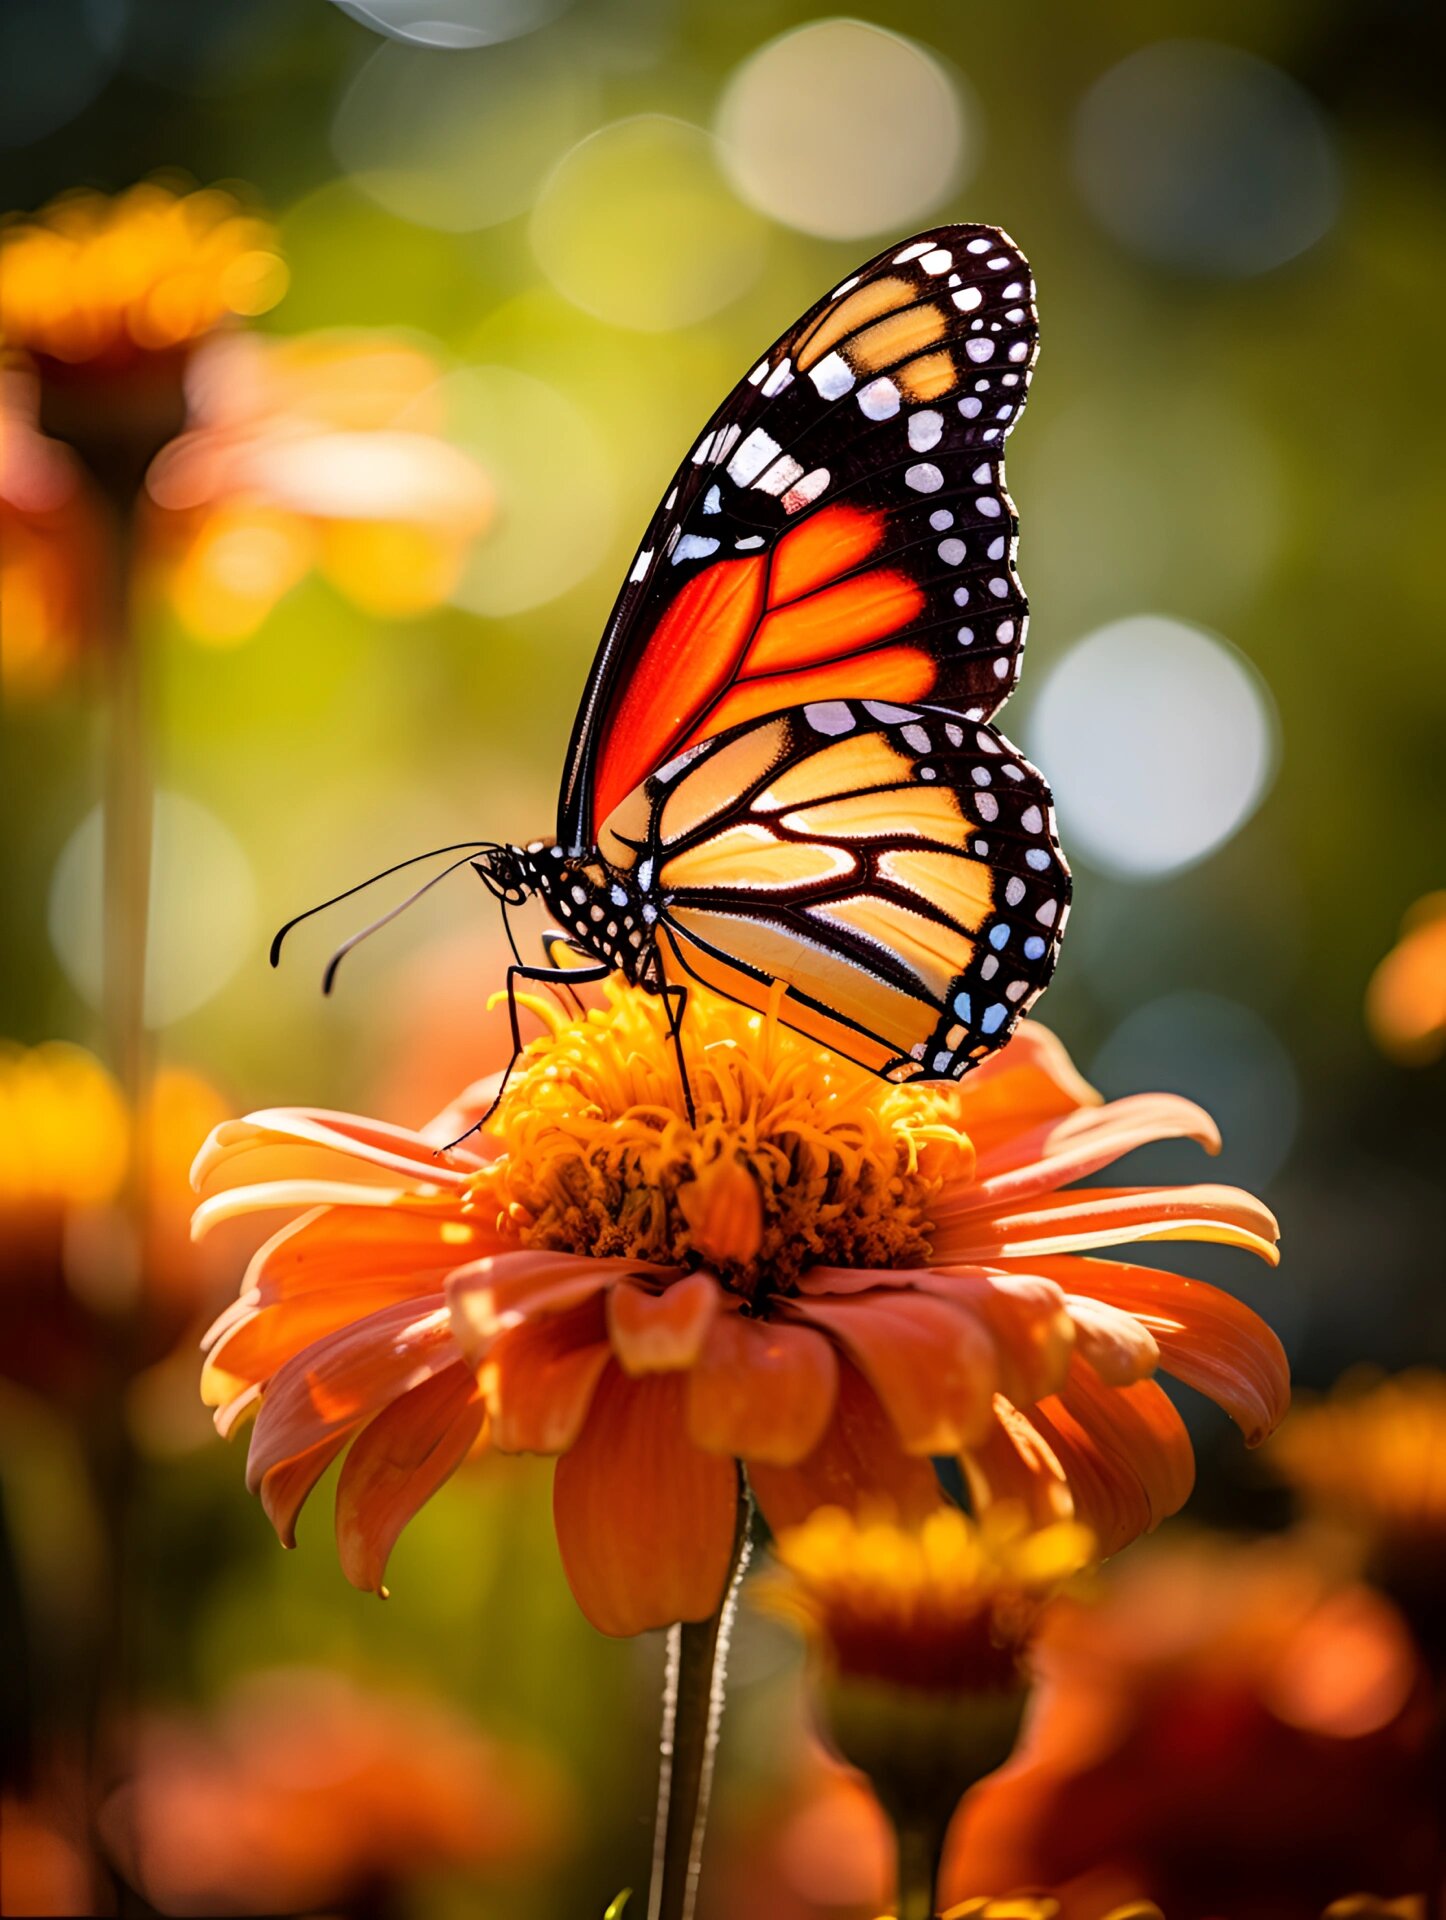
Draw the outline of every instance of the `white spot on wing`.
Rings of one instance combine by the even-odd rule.
[[[672,563],[676,565],[685,560],[707,558],[718,550],[720,543],[717,538],[687,534],[678,543],[672,555]]]
[[[839,701],[808,704],[804,709],[805,720],[815,731],[828,736],[837,736],[851,731],[856,724],[855,718],[846,703]]]
[[[653,557],[653,549],[643,549],[638,553],[629,576],[629,581],[635,583],[644,579],[647,573]]]
[[[907,486],[916,491],[928,493],[937,491],[943,486],[943,476],[939,468],[931,463],[917,463],[907,469],[904,477]]]
[[[748,486],[780,453],[780,445],[761,429],[754,429],[742,442],[729,462],[727,472],[741,486]]]
[[[846,362],[837,352],[829,352],[809,371],[809,378],[821,397],[827,400],[837,399],[848,393],[855,384],[855,375]]]
[[[937,445],[942,435],[943,427],[943,416],[935,410],[924,410],[910,415],[907,428],[909,444],[912,449],[919,452],[927,452]]]
[[[857,397],[861,411],[870,419],[881,420],[893,417],[900,410],[900,392],[888,377],[880,377],[861,389]]]

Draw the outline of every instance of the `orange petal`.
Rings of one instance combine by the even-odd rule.
[[[698,1359],[721,1299],[719,1285],[707,1273],[697,1272],[664,1287],[659,1293],[627,1279],[610,1289],[607,1298],[607,1326],[612,1345],[624,1370],[631,1376],[690,1369]]]
[[[1044,1196],[1029,1206],[956,1220],[946,1242],[935,1236],[935,1258],[983,1263],[1004,1257],[1014,1260],[1101,1248],[1143,1240],[1214,1241],[1246,1248],[1273,1265],[1278,1264],[1278,1222],[1254,1196],[1234,1187],[1201,1184],[1174,1188],[1097,1188]]]
[[[976,1168],[976,1184],[959,1190],[958,1204],[971,1210],[993,1210],[1053,1190],[1087,1176],[1138,1147],[1163,1140],[1183,1138],[1194,1140],[1213,1153],[1220,1151],[1219,1132],[1210,1116],[1196,1104],[1173,1094],[1142,1094],[1079,1110],[1003,1141]]]
[[[192,1184],[198,1192],[214,1187],[224,1174],[229,1185],[238,1171],[248,1186],[273,1177],[288,1178],[301,1169],[306,1175],[366,1179],[370,1169],[404,1176],[410,1184],[461,1190],[481,1162],[474,1153],[447,1156],[411,1130],[356,1116],[313,1109],[268,1109],[217,1126],[202,1146],[192,1166]]]
[[[485,1409],[471,1371],[459,1362],[397,1400],[371,1421],[352,1444],[337,1485],[336,1530],[340,1560],[346,1577],[359,1589],[382,1593],[387,1560],[403,1528],[468,1455],[486,1420]]]
[[[1259,1315],[1227,1293],[1206,1283],[1166,1272],[1113,1261],[1062,1257],[1039,1264],[1062,1286],[1077,1294],[1088,1294],[1138,1316],[1155,1337],[1163,1369],[1211,1398],[1235,1420],[1252,1446],[1264,1440],[1284,1416],[1290,1401],[1289,1363],[1278,1337]]]
[[[1076,1519],[1093,1529],[1104,1555],[1110,1555],[1182,1508],[1194,1484],[1194,1456],[1181,1418],[1158,1383],[1148,1380],[1117,1388],[1105,1386],[1087,1364],[1076,1359],[1066,1389],[1028,1409],[1028,1419],[1058,1457],[1071,1488]]]
[[[248,1455],[247,1482],[254,1492],[271,1469],[334,1434],[353,1427],[459,1358],[445,1308],[434,1297],[387,1307],[307,1347],[278,1371],[264,1392]]]
[[[353,1323],[386,1306],[418,1298],[417,1285],[411,1280],[375,1284],[363,1289],[351,1286],[314,1291],[284,1304],[242,1314],[213,1346],[203,1373],[202,1398],[212,1404],[206,1380],[217,1373],[250,1381],[265,1381],[287,1361],[324,1336]]]
[[[737,1311],[716,1315],[689,1383],[688,1427],[693,1443],[706,1450],[773,1464],[790,1465],[809,1455],[821,1440],[833,1409],[837,1388],[837,1364],[827,1339],[807,1329],[757,1319]]]
[[[295,1548],[295,1527],[301,1508],[319,1480],[356,1429],[353,1423],[302,1452],[277,1464],[262,1476],[258,1490],[263,1508],[284,1547]]]
[[[1067,1295],[1066,1302],[1074,1326],[1076,1351],[1087,1361],[1107,1386],[1118,1387],[1153,1375],[1160,1361],[1160,1350],[1152,1334],[1134,1315],[1104,1302],[1079,1295]]]
[[[474,1364],[478,1366],[494,1338],[537,1313],[562,1311],[635,1274],[662,1279],[674,1278],[677,1270],[614,1258],[599,1259],[563,1252],[528,1250],[500,1253],[461,1267],[449,1277],[446,1290],[457,1339]]]
[[[597,1630],[616,1637],[710,1615],[721,1601],[730,1566],[737,1514],[738,1474],[733,1461],[694,1448],[685,1433],[687,1380],[679,1374],[652,1375],[634,1382],[614,1363],[605,1370],[579,1442],[559,1460],[554,1481],[554,1518],[563,1565],[577,1602]]]
[[[1019,1134],[1080,1109],[1101,1105],[1101,1097],[1079,1076],[1058,1038],[1029,1018],[1022,1023],[1006,1046],[986,1058],[960,1085],[957,1097],[959,1121],[982,1159]]]
[[[242,1285],[242,1294],[254,1292],[263,1300],[287,1298],[312,1288],[416,1275],[428,1290],[436,1284],[435,1273],[467,1263],[498,1249],[494,1233],[475,1219],[409,1210],[315,1209],[272,1235],[251,1260]]]
[[[1005,1502],[1023,1505],[1035,1527],[1074,1517],[1075,1505],[1062,1462],[1024,1412],[1016,1408],[1004,1395],[995,1395],[995,1422],[986,1437],[961,1458],[976,1509]]]
[[[887,1411],[907,1452],[924,1456],[956,1452],[987,1429],[999,1370],[991,1335],[972,1312],[912,1287],[829,1299],[799,1296],[787,1303],[787,1312],[825,1330],[864,1372]]]
[[[779,1465],[747,1459],[748,1478],[769,1526],[775,1531],[799,1524],[819,1506],[839,1506],[856,1513],[886,1508],[907,1525],[921,1520],[945,1503],[931,1462],[906,1453],[891,1422],[870,1386],[852,1365],[840,1359],[834,1415],[817,1447],[796,1465]]]
[[[1031,1402],[1063,1385],[1074,1340],[1074,1328],[1060,1288],[1049,1278],[962,1268],[928,1269],[911,1272],[908,1277],[921,1290],[938,1294],[970,1309],[989,1329],[995,1341],[1001,1390],[1014,1402]]]
[[[220,1223],[258,1211],[322,1207],[413,1210],[423,1215],[450,1217],[456,1204],[452,1196],[425,1194],[397,1186],[372,1186],[349,1180],[305,1178],[279,1179],[227,1189],[199,1203],[192,1216],[191,1237],[198,1241]]]
[[[585,1421],[600,1377],[611,1356],[601,1298],[595,1295],[564,1311],[540,1313],[503,1333],[490,1345],[477,1373],[492,1419],[492,1441],[501,1451],[561,1454],[574,1445]]]

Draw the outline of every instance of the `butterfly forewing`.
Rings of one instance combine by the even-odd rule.
[[[666,974],[675,983],[701,982],[745,1004],[768,1007],[781,984],[780,1018],[879,1073],[901,1078],[955,1078],[1006,1040],[1053,970],[1069,899],[1069,873],[1055,837],[1050,795],[1043,779],[994,728],[944,710],[835,699],[790,709],[708,739],[660,769],[613,811],[599,838],[602,857],[657,897],[657,944]]]
[[[1032,281],[1023,255],[997,228],[951,225],[892,248],[845,281],[783,336],[721,407],[682,466],[646,534],[616,607],[579,710],[560,803],[559,841],[590,846],[607,815],[654,769],[687,747],[761,715],[837,699],[939,703],[981,721],[996,711],[1014,685],[1027,608],[1013,565],[1016,520],[1004,485],[1003,444],[1024,403],[1038,340]]]

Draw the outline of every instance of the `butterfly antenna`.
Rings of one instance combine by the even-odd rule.
[[[344,941],[332,955],[323,974],[322,990],[324,994],[330,994],[340,964],[349,952],[406,911],[429,891],[471,860],[476,852],[476,842],[472,848],[460,858],[429,878],[400,902]]]
[[[283,925],[273,937],[269,954],[270,963],[273,968],[278,966],[283,943],[293,929],[304,921],[365,890],[396,873],[425,860],[436,858],[447,853],[465,851],[472,854],[496,849],[498,842],[471,842],[443,846],[399,862],[294,917]]]

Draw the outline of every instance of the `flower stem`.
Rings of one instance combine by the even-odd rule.
[[[144,1002],[149,911],[153,803],[148,693],[143,644],[132,615],[133,501],[111,499],[112,536],[109,631],[104,637],[105,717],[103,816],[103,1008],[108,1057],[132,1113],[138,1115],[145,1082]]]
[[[897,1825],[897,1900],[898,1920],[933,1920],[937,1878],[942,1858],[945,1832],[928,1820],[907,1820]]]
[[[657,1815],[647,1920],[691,1920],[696,1900],[707,1811],[725,1697],[727,1655],[739,1590],[749,1557],[753,1502],[740,1466],[737,1517],[730,1570],[719,1607],[706,1621],[677,1623],[669,1630]]]

